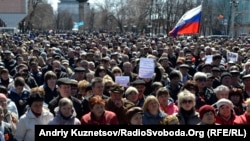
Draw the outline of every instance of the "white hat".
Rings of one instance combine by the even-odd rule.
[[[223,98],[219,100],[216,102],[217,109],[218,109],[222,106],[227,104],[228,105],[229,105],[232,110],[233,108],[233,104],[229,99]]]
[[[136,87],[130,86],[126,89],[125,93],[125,97],[126,97],[130,94],[132,93],[130,92],[135,92],[137,95],[139,93],[137,89],[135,88]]]

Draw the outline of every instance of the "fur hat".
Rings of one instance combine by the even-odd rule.
[[[219,100],[215,103],[218,110],[221,106],[226,105],[230,106],[230,107],[233,111],[233,104],[229,99],[223,98]]]

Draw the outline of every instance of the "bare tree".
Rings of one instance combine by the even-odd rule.
[[[70,13],[66,10],[62,11],[61,10],[58,14],[56,18],[56,23],[58,31],[59,30],[72,30],[73,24],[72,14]]]

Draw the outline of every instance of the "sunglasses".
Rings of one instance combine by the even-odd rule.
[[[184,100],[181,102],[185,104],[188,103],[192,103],[194,101],[190,100]]]

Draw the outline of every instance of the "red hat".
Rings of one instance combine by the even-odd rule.
[[[208,111],[212,111],[215,116],[215,108],[213,106],[209,105],[203,105],[203,106],[199,108],[200,119],[202,119],[205,113],[210,112]]]

